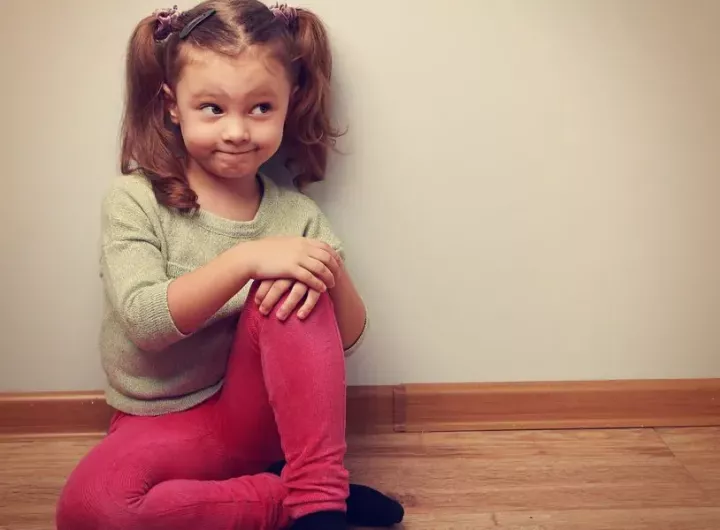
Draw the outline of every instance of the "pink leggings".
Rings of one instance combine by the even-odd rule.
[[[258,284],[254,285],[240,319],[223,389],[213,398],[187,411],[155,417],[140,417],[117,413],[104,440],[81,461],[67,481],[57,507],[57,530],[187,530],[210,529],[276,530],[287,527],[295,518],[320,510],[345,510],[349,475],[343,464],[345,453],[345,366],[341,340],[330,298],[324,294],[309,318],[302,322],[294,316],[283,322],[260,314],[253,299]],[[288,461],[281,477],[264,472],[270,464],[284,458]]]

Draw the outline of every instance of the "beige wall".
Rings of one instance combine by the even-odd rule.
[[[374,325],[365,345],[349,365],[351,383],[489,381],[720,376],[720,32],[720,1],[501,0],[430,2],[402,0],[314,0],[305,4],[318,9],[334,36],[339,109],[352,128],[343,145],[351,154],[335,160],[329,181],[313,192],[346,240],[352,268],[369,306]],[[151,0],[3,2],[0,23],[3,177],[0,364],[0,390],[93,389],[103,382],[95,346],[100,313],[100,287],[97,271],[98,203],[115,170],[124,45],[134,22],[160,5]]]

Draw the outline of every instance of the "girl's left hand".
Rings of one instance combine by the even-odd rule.
[[[313,289],[309,289],[305,284],[293,280],[281,279],[279,280],[265,280],[261,282],[255,297],[255,303],[260,305],[260,312],[264,315],[268,315],[284,295],[290,290],[290,293],[277,312],[278,319],[282,321],[286,320],[304,298],[305,300],[297,313],[298,317],[302,320],[308,317],[320,298],[321,293]]]

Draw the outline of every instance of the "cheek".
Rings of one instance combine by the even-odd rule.
[[[216,143],[217,133],[212,124],[196,120],[187,120],[181,123],[181,130],[183,138],[189,152],[210,148]]]
[[[284,122],[281,120],[269,120],[269,121],[258,123],[252,135],[253,142],[264,149],[275,149],[281,144],[284,128]]]

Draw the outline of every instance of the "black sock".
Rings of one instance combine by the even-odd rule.
[[[401,522],[404,517],[404,510],[401,504],[380,492],[367,486],[354,484],[350,484],[347,502],[347,522],[354,526],[377,527],[389,527]],[[279,476],[285,464],[284,460],[271,465],[268,471]]]
[[[292,530],[347,530],[346,516],[343,512],[335,511],[325,511],[312,513],[297,519],[292,526]]]
[[[378,491],[367,486],[355,484],[350,484],[347,502],[347,519],[349,523],[356,526],[371,527],[389,527],[400,523],[404,516],[404,509],[400,503]]]
[[[278,476],[280,476],[282,471],[286,464],[286,462],[282,460],[272,464],[272,465],[268,467],[267,471]]]

